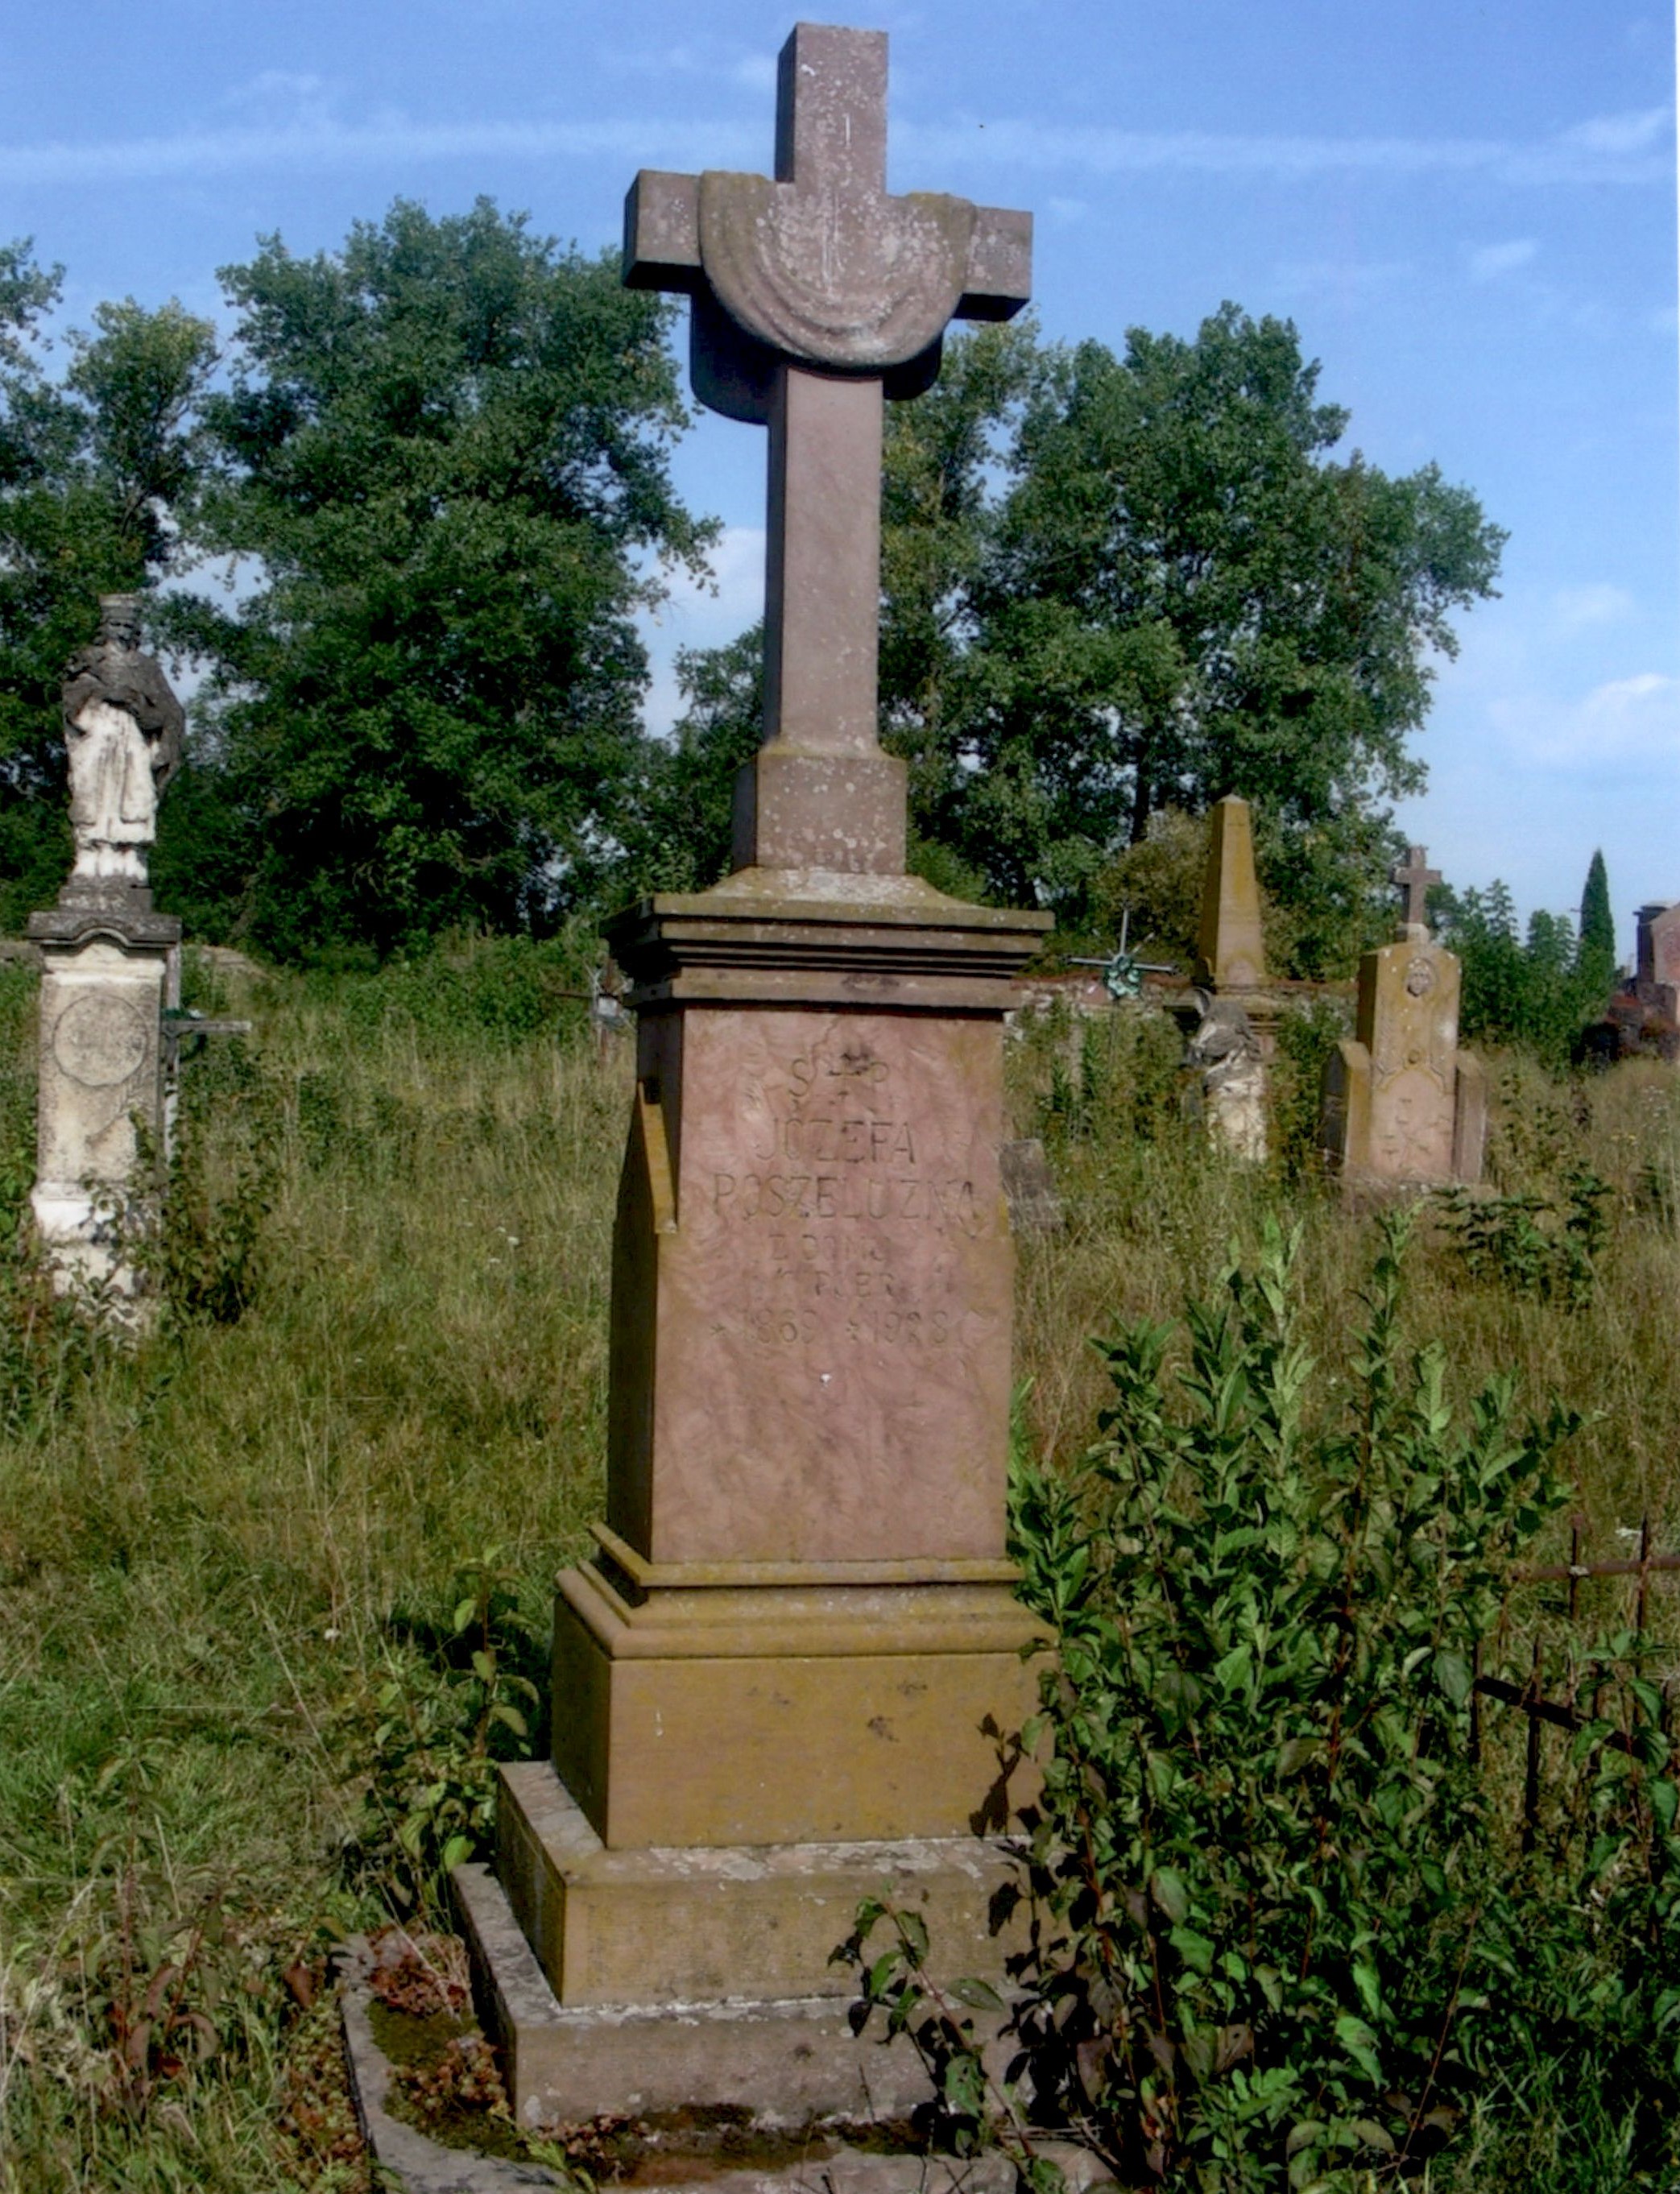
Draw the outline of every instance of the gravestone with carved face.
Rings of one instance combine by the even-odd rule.
[[[1425,892],[1439,874],[1427,868],[1422,847],[1413,847],[1393,878],[1407,896],[1396,943],[1366,954],[1361,961],[1356,1037],[1340,1044],[1326,1065],[1322,1139],[1327,1162],[1350,1183],[1436,1184],[1477,1180],[1481,1175],[1486,1117],[1485,1084],[1480,1062],[1458,1046],[1460,968],[1457,956],[1434,943],[1424,916]]]
[[[161,1150],[165,1122],[164,1013],[177,979],[181,922],[154,911],[146,870],[159,797],[180,762],[183,714],[158,665],[140,646],[137,599],[130,594],[101,596],[99,635],[68,666],[62,701],[75,864],[54,908],[32,915],[28,933],[43,952],[37,1180],[32,1201],[37,1232],[59,1285],[67,1291],[89,1287],[118,1305],[133,1296],[137,1278],[123,1255],[123,1224],[137,1192],[138,1121]]]
[[[1049,918],[955,902],[905,872],[905,767],[877,742],[876,675],[882,405],[929,385],[949,319],[1012,313],[1027,297],[1030,221],[939,193],[892,196],[886,181],[886,37],[800,24],[781,55],[774,175],[642,174],[627,205],[625,279],[691,298],[693,382],[702,401],[769,432],[764,745],[737,788],[734,871],[711,891],[644,900],[611,932],[639,1024],[637,1078],[615,1228],[605,1518],[592,1559],[560,1577],[556,1613],[553,1760],[505,1774],[496,1883],[466,1869],[462,1894],[482,1944],[524,1940],[540,1967],[558,2029],[507,2014],[517,2107],[563,2117],[695,2103],[846,2109],[862,2099],[842,1973],[827,1963],[861,1892],[892,1881],[928,1913],[955,1973],[1001,1966],[986,1914],[1002,1864],[995,1843],[1026,1783],[1012,1737],[1036,1697],[1005,1537],[1013,1255],[1002,1178],[1002,1014]],[[719,2005],[737,2008],[659,2025],[624,2037],[628,2007]],[[480,1961],[505,2003],[519,1953]]]

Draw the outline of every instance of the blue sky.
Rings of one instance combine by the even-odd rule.
[[[1295,319],[1326,397],[1351,407],[1350,444],[1390,471],[1434,460],[1511,531],[1500,598],[1465,620],[1461,657],[1443,668],[1423,746],[1432,782],[1400,818],[1457,884],[1505,877],[1523,906],[1571,907],[1595,844],[1605,849],[1625,951],[1639,900],[1680,894],[1680,400],[1677,397],[1673,18],[1646,0],[1104,0],[1103,5],[930,0],[847,15],[892,34],[892,187],[949,189],[1037,215],[1036,307],[1047,335],[1121,342],[1129,325],[1187,334],[1224,299]],[[14,0],[0,69],[0,237],[32,233],[42,257],[65,262],[70,323],[108,296],[222,312],[214,271],[276,229],[296,251],[330,246],[401,193],[445,213],[484,192],[590,248],[617,238],[623,191],[637,166],[768,166],[775,55],[794,14],[757,0],[629,0],[612,9],[582,0],[284,0],[267,9],[213,0],[24,8]],[[657,628],[654,721],[669,721],[671,648],[728,638],[756,612],[762,547],[763,436],[711,418],[684,445],[678,472],[690,500],[726,521],[715,597],[683,595]]]

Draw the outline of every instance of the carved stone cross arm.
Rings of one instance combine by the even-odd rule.
[[[834,371],[903,378],[904,394],[932,380],[943,330],[952,318],[1006,319],[1023,307],[1030,292],[1032,225],[1030,214],[984,207],[943,192],[891,196],[886,190],[886,35],[803,24],[795,27],[779,58],[775,178],[715,170],[691,175],[644,169],[630,189],[625,210],[624,279],[628,286],[682,292],[721,307],[737,336],[779,359]]]
[[[979,206],[945,194],[916,193],[893,199],[880,190],[867,195],[888,210],[896,282],[840,298],[817,290],[777,251],[779,264],[759,265],[742,233],[768,231],[773,246],[792,243],[807,207],[769,196],[799,186],[716,170],[698,175],[644,169],[627,197],[623,259],[625,284],[716,301],[735,323],[736,336],[786,358],[834,370],[882,375],[892,396],[919,394],[937,376],[939,342],[949,319],[1005,320],[1017,313],[1029,298],[1033,221],[1030,213]],[[765,424],[762,410],[729,413]],[[864,210],[862,193],[851,227]]]
[[[941,193],[889,194],[886,189],[886,34],[800,24],[780,55],[775,177],[709,170],[697,176],[643,170],[627,198],[623,279],[629,286],[680,292],[691,297],[691,370],[697,397],[728,416],[770,427],[766,583],[765,748],[737,792],[736,864],[899,873],[904,857],[903,766],[880,753],[875,731],[882,402],[919,393],[937,377],[943,330],[953,317],[1006,319],[1028,302],[1032,217]]]

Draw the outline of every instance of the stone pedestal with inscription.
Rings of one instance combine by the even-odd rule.
[[[593,1559],[559,1579],[553,1646],[553,1766],[507,1772],[501,1801],[496,1876],[553,1993],[548,2018],[522,2020],[493,1979],[491,2011],[516,2065],[514,2105],[530,2121],[573,2107],[588,2022],[728,1998],[737,2013],[696,2030],[674,2099],[778,2112],[909,2108],[920,2097],[918,2066],[863,2059],[844,2028],[850,1975],[829,1963],[861,1896],[888,1888],[927,1917],[945,1977],[1001,1973],[1012,1948],[1010,1869],[997,1838],[1034,1784],[1014,1739],[1036,1698],[1033,1622],[1015,1598],[1004,1541],[1013,1258],[1002,1180],[1002,1022],[1012,973],[1039,945],[1046,918],[960,905],[905,876],[746,869],[710,893],[649,900],[616,925],[611,940],[639,1019],[638,1077],[614,1238],[607,1518]],[[589,2055],[593,2110],[656,2107],[641,2038],[622,2069]]]
[[[135,1277],[121,1258],[120,1232],[137,1173],[137,1120],[161,1148],[164,1118],[163,1012],[181,931],[179,920],[152,912],[144,890],[91,894],[80,905],[68,889],[56,909],[32,916],[28,933],[43,951],[37,1113],[37,1175],[32,1203],[37,1237],[61,1288],[131,1293]]]
[[[1037,945],[1042,918],[960,905],[908,879],[830,878],[750,869],[708,895],[656,899],[620,923],[612,940],[640,1017],[639,1077],[615,1242],[607,1527],[594,1565],[562,1582],[556,1648],[556,1762],[568,1787],[609,1845],[724,1844],[962,1835],[1007,1812],[999,1747],[1030,1697],[1018,1652],[1031,1628],[1012,1596],[1003,1538],[1013,1257],[1001,1180],[1001,1022],[1012,972]]]
[[[695,390],[704,402],[770,430],[765,743],[737,788],[734,873],[709,892],[645,901],[610,932],[639,1022],[638,1076],[614,1238],[607,1516],[593,1558],[559,1579],[555,1621],[553,1759],[504,1775],[495,1881],[467,1869],[457,1881],[487,2014],[503,2040],[520,2119],[717,2104],[771,2118],[906,2110],[929,2092],[913,2052],[858,2048],[846,2025],[851,1975],[829,1963],[863,1896],[888,1890],[926,1915],[944,1975],[1002,1972],[1012,1899],[1002,1831],[1029,1783],[1017,1736],[1038,1690],[1004,1538],[1013,1257],[1001,1172],[1003,1014],[1050,918],[957,903],[904,873],[905,771],[875,738],[881,406],[929,385],[950,317],[1006,317],[1026,301],[1028,217],[885,187],[885,37],[800,25],[782,55],[775,177],[642,175],[627,207],[626,280],[691,296]]]

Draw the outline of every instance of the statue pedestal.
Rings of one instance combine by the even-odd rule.
[[[37,1180],[32,1200],[38,1237],[61,1292],[95,1291],[131,1299],[137,1278],[122,1259],[118,1220],[134,1192],[140,1152],[136,1121],[160,1148],[163,1139],[165,1085],[162,1019],[182,928],[179,920],[152,912],[149,890],[124,887],[80,893],[72,885],[54,909],[31,916],[27,933],[43,951]]]

